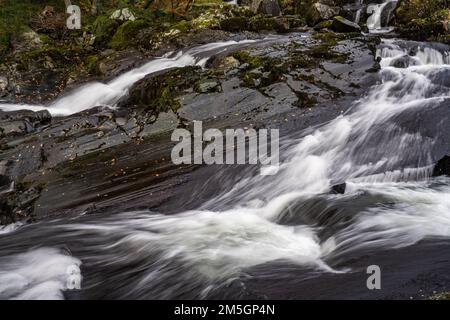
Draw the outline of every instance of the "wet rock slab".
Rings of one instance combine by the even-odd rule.
[[[346,59],[319,58],[312,64],[305,63],[293,64],[293,56],[307,55],[311,49],[324,44],[323,40],[314,38],[307,34],[296,34],[263,45],[243,48],[248,53],[232,58],[233,52],[221,53],[216,62],[211,60],[208,64],[210,69],[200,70],[194,80],[171,96],[174,108],[156,114],[143,105],[124,107],[114,110],[98,108],[63,118],[54,118],[48,124],[45,115],[27,114],[34,129],[3,137],[0,158],[3,168],[2,175],[19,184],[32,195],[26,205],[18,205],[9,209],[8,221],[31,217],[38,219],[59,214],[79,214],[83,212],[121,211],[139,208],[151,208],[168,213],[182,205],[186,208],[195,206],[212,192],[220,191],[220,185],[182,204],[179,202],[196,189],[195,183],[217,173],[217,168],[186,165],[176,166],[170,160],[170,152],[175,143],[170,140],[171,131],[180,126],[188,128],[193,120],[204,120],[204,129],[210,128],[277,127],[287,134],[333,118],[351,106],[351,101],[363,94],[374,80],[374,75],[364,72],[374,63],[372,51],[360,39],[340,40],[326,47],[337,53],[332,57],[340,57],[344,52]],[[24,208],[19,215],[17,208]],[[18,121],[25,121],[22,115]]]

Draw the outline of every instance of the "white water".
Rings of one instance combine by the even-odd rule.
[[[326,258],[367,247],[394,248],[411,245],[427,237],[450,237],[450,178],[430,178],[432,160],[429,153],[435,141],[430,137],[401,129],[393,120],[409,112],[431,110],[450,98],[450,87],[436,80],[439,75],[448,76],[450,72],[449,54],[426,47],[418,47],[416,55],[411,57],[412,65],[402,68],[393,67],[397,59],[404,58],[409,52],[392,39],[383,43],[377,54],[382,58],[381,83],[374,87],[369,94],[356,103],[351,111],[322,126],[286,143],[289,147],[284,150],[285,159],[276,176],[242,178],[237,185],[195,210],[167,216],[148,212],[137,212],[83,220],[79,223],[64,223],[37,230],[43,234],[57,234],[51,241],[83,241],[82,250],[88,252],[81,259],[92,267],[124,271],[129,265],[142,271],[136,278],[125,280],[131,283],[122,296],[140,296],[151,289],[152,297],[165,298],[176,297],[183,292],[198,292],[197,297],[204,297],[218,285],[236,277],[249,268],[273,261],[286,260],[301,266],[313,267],[322,272],[337,272],[326,265]],[[8,297],[61,297],[63,282],[53,280],[62,276],[62,267],[78,262],[53,250],[10,257],[6,261],[12,261],[6,271],[0,270],[0,293],[3,279],[12,279],[11,274],[20,261],[32,262],[37,268],[20,269],[18,280],[3,280],[3,296]],[[353,217],[349,224],[326,238],[319,238],[319,232],[328,225],[304,224],[287,225],[280,223],[292,202],[300,203],[320,196],[330,203],[338,199],[351,199],[366,194],[375,199]],[[334,181],[348,181],[345,195],[325,195]],[[54,269],[37,272],[46,266],[45,260],[56,261]],[[312,212],[289,211],[289,215],[301,217]],[[22,278],[27,280],[33,290],[21,289]]]
[[[203,67],[206,62],[210,52],[217,52],[221,49],[225,50],[234,45],[239,45],[256,42],[254,40],[244,40],[239,42],[233,41],[219,42],[211,43],[190,49],[184,53],[180,51],[173,57],[163,57],[155,59],[147,63],[142,66],[127,72],[107,83],[95,82],[88,83],[65,95],[46,106],[40,105],[14,104],[0,103],[0,109],[5,111],[24,110],[22,109],[37,111],[46,109],[54,116],[66,116],[80,112],[98,106],[105,106],[113,108],[121,97],[125,96],[132,85],[146,76],[164,70],[192,65],[198,65]]]
[[[18,222],[10,224],[4,226],[0,226],[0,235],[1,235],[13,232],[21,227],[24,224],[21,222]]]
[[[390,66],[396,57],[402,57],[406,52],[392,41],[387,41],[384,48],[377,53],[382,57],[382,83],[374,88],[368,95],[356,103],[353,112],[339,117],[309,134],[294,142],[294,147],[285,151],[289,155],[276,176],[267,177],[257,176],[241,180],[239,184],[224,194],[204,204],[200,209],[169,216],[147,213],[131,213],[111,221],[77,225],[70,224],[63,226],[78,236],[88,231],[98,233],[99,238],[110,233],[123,235],[112,246],[125,245],[148,253],[162,251],[159,261],[164,265],[176,257],[208,279],[218,279],[236,274],[241,270],[275,260],[287,260],[302,265],[314,266],[323,271],[333,271],[322,259],[352,244],[351,249],[374,245],[372,239],[379,237],[385,239],[380,244],[395,247],[409,245],[429,236],[450,236],[450,207],[448,187],[428,188],[431,166],[398,170],[407,154],[426,163],[429,155],[429,147],[433,142],[420,135],[401,131],[388,121],[405,111],[432,108],[445,98],[450,98],[450,88],[434,84],[430,75],[440,70],[449,71],[450,66],[440,64],[444,55],[431,49],[421,50],[415,58],[420,65],[399,69]],[[394,208],[375,207],[358,215],[353,224],[333,237],[323,241],[317,236],[318,226],[308,225],[287,226],[279,224],[280,215],[294,200],[307,199],[329,191],[331,181],[350,181],[346,196],[363,191],[388,197],[395,203]],[[372,149],[369,145],[371,141],[377,142]]]
[[[81,282],[80,264],[79,260],[52,248],[40,248],[28,252],[10,256],[6,256],[0,257],[0,299],[22,299],[26,300],[37,299],[42,300],[51,299],[49,300],[63,299],[63,291],[67,290],[69,281],[73,278],[79,278],[75,280]]]
[[[239,258],[246,262],[242,266],[262,263],[253,256],[262,254],[268,259],[283,259],[294,260],[300,255],[303,261],[315,262],[322,269],[324,264],[322,258],[334,250],[332,243],[337,243],[336,250],[355,236],[361,247],[365,245],[364,234],[368,235],[367,230],[380,236],[387,230],[402,229],[402,233],[390,232],[391,237],[386,243],[395,242],[396,246],[408,245],[428,236],[450,236],[450,203],[448,199],[448,187],[434,190],[424,187],[421,179],[427,179],[431,173],[430,167],[392,171],[399,167],[407,155],[424,163],[430,163],[429,148],[434,142],[418,133],[414,134],[400,131],[390,120],[405,111],[427,108],[431,109],[446,98],[450,100],[450,88],[434,84],[432,75],[438,72],[450,72],[450,65],[443,65],[445,55],[429,48],[419,50],[415,59],[419,65],[401,69],[389,66],[396,57],[402,57],[406,52],[392,41],[388,41],[385,49],[378,51],[382,58],[382,72],[383,82],[357,104],[352,113],[340,117],[299,140],[293,148],[286,151],[289,155],[276,176],[266,177],[257,176],[242,181],[230,191],[204,205],[205,210],[186,213],[168,218],[160,216],[156,225],[167,224],[175,231],[161,230],[158,235],[172,240],[175,233],[181,239],[189,239],[195,235],[196,240],[219,257],[230,249],[226,246],[211,246],[209,240],[212,233],[217,240],[223,237],[234,243],[233,247]],[[371,192],[381,192],[385,186],[384,194],[389,195],[399,203],[397,207],[404,207],[406,200],[416,203],[412,210],[394,210],[396,215],[406,215],[405,219],[395,219],[395,223],[391,224],[392,219],[371,219],[372,215],[362,214],[353,227],[343,232],[352,236],[338,235],[333,241],[320,244],[314,226],[300,226],[300,235],[293,237],[283,236],[287,232],[292,233],[292,227],[277,225],[279,214],[295,199],[307,198],[328,191],[331,181],[345,181],[373,175],[374,183],[365,182],[356,187],[357,181],[349,189],[357,192],[364,190]],[[202,259],[201,250],[181,250],[186,259]],[[260,229],[263,225],[265,239],[278,239],[269,247],[264,247]],[[230,205],[230,209],[212,213],[205,209],[212,206],[218,208]],[[405,180],[414,180],[408,183],[409,188],[417,188],[412,192],[405,191]],[[369,229],[363,228],[367,216],[372,222]],[[443,215],[438,223],[431,221],[434,215]],[[423,220],[431,219],[426,228],[422,228]],[[258,244],[262,245],[263,251],[256,250],[252,247]],[[377,141],[373,149],[368,146],[371,141]],[[372,228],[378,222],[379,234]],[[188,221],[197,221],[192,229]],[[422,213],[419,209],[425,206],[427,210]],[[299,236],[303,247],[298,247]],[[246,219],[251,219],[252,223],[245,223]],[[388,215],[394,214],[386,209]],[[230,259],[235,266],[236,260]]]
[[[383,33],[392,31],[393,29],[392,27],[382,26],[381,24],[382,13],[385,7],[392,2],[396,2],[398,1],[388,0],[384,0],[384,2],[380,4],[372,4],[367,7],[367,13],[371,14],[368,18],[366,23],[368,28],[371,33]]]

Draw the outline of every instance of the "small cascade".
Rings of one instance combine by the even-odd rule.
[[[367,13],[371,14],[367,20],[367,25],[369,32],[374,33],[384,33],[392,31],[394,27],[388,27],[387,25],[390,19],[391,14],[395,9],[397,5],[397,0],[386,0],[380,4],[370,4],[367,8]]]
[[[360,7],[356,10],[355,15],[354,23],[359,24],[361,19],[362,8]],[[356,0],[356,5],[360,6],[364,3],[363,2],[362,0]]]

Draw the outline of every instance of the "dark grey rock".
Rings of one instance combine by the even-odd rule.
[[[344,182],[345,183],[337,184],[332,186],[330,192],[332,194],[344,194],[346,189],[346,183]]]
[[[450,156],[446,155],[435,164],[433,171],[433,176],[440,176],[445,175],[450,176]]]
[[[357,24],[344,18],[341,16],[337,16],[333,18],[333,22],[331,26],[331,29],[337,32],[359,32],[361,31],[361,27]]]

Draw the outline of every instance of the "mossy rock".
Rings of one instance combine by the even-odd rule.
[[[279,2],[281,10],[284,16],[285,15],[291,15],[296,13],[296,9],[295,11],[296,5],[294,0],[280,0]]]
[[[289,66],[281,60],[275,58],[260,56],[253,56],[247,51],[234,52],[232,56],[238,60],[242,65],[246,64],[249,71],[240,74],[241,85],[246,87],[257,88],[264,87],[283,80],[284,78],[284,74],[288,72]]]
[[[86,68],[89,73],[90,74],[95,75],[99,75],[101,74],[100,67],[100,62],[98,56],[94,55],[90,55],[92,56],[88,56],[85,61]]]
[[[92,26],[93,32],[95,36],[95,45],[98,47],[103,47],[107,45],[111,40],[117,29],[118,29],[122,22],[118,20],[114,20],[109,18],[109,16],[99,16],[94,22]]]
[[[296,101],[296,106],[302,108],[309,108],[314,106],[318,103],[317,99],[313,96],[305,92],[297,92],[296,94],[298,98],[297,103]]]
[[[150,75],[139,81],[130,89],[128,98],[124,101],[119,103],[119,107],[126,108],[138,108],[156,116],[161,112],[166,112],[170,110],[175,111],[180,107],[180,103],[176,98],[186,90],[193,87],[193,85],[199,81],[201,77],[201,68],[197,66],[189,66],[181,68],[173,69],[163,74],[157,75]]]
[[[129,46],[133,44],[134,38],[136,37],[140,30],[145,29],[151,25],[145,20],[136,20],[134,21],[128,21],[124,23],[119,27],[111,40],[110,45],[113,49],[124,49]]]
[[[332,27],[333,21],[331,20],[325,20],[318,23],[313,27],[315,30],[330,29]]]
[[[333,31],[340,32],[357,32],[361,31],[361,27],[357,24],[353,22],[348,20],[341,16],[335,16],[332,21],[331,28]]]
[[[326,44],[322,44],[314,46],[311,49],[307,50],[307,54],[312,58],[316,59],[325,60],[331,61],[339,63],[343,63],[347,62],[348,54],[339,53],[335,51],[332,49],[333,45],[325,43]]]
[[[249,22],[249,26],[250,30],[257,32],[266,31],[276,31],[281,33],[289,31],[289,25],[285,23],[283,23],[277,19],[273,17],[264,16],[258,15],[259,16],[252,17]]]
[[[232,18],[225,19],[221,21],[220,22],[220,28],[223,30],[232,32],[248,30],[249,25],[248,24],[248,19],[244,17],[230,17]]]
[[[291,69],[299,69],[297,68],[306,69],[310,69],[316,66],[318,61],[314,58],[310,56],[307,54],[300,52],[296,52],[290,55],[289,64]]]

